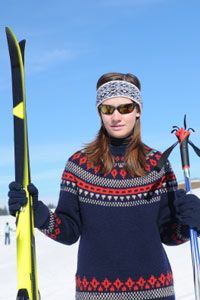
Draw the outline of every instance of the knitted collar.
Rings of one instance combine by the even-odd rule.
[[[119,138],[111,137],[110,135],[109,139],[109,143],[110,149],[113,155],[124,155],[128,144],[129,144],[131,137],[131,135],[127,136],[129,137],[123,138]]]

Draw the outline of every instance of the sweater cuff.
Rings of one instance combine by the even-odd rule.
[[[38,201],[38,204],[37,209],[34,210],[34,227],[41,229],[45,228],[47,223],[48,223],[49,215],[49,210],[47,206],[41,201]]]

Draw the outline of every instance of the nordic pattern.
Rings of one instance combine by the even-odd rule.
[[[168,300],[174,300],[173,279],[169,262],[161,245],[161,241],[169,245],[178,245],[188,240],[187,231],[182,225],[176,223],[164,224],[160,229],[160,233],[156,224],[156,216],[161,202],[166,204],[168,195],[173,195],[177,189],[176,178],[168,161],[158,173],[155,168],[162,154],[155,150],[150,150],[147,159],[146,168],[148,172],[146,176],[140,177],[129,175],[124,166],[124,155],[116,155],[114,169],[108,174],[102,174],[100,166],[91,166],[83,152],[79,151],[70,157],[67,163],[62,176],[59,202],[55,212],[50,214],[50,221],[44,233],[57,241],[69,245],[75,242],[81,236],[80,243],[76,276],[76,300],[101,300],[154,299],[160,298]],[[138,253],[136,245],[141,245],[143,237],[146,243]],[[156,238],[157,247],[151,238],[152,234]],[[151,274],[149,277],[149,265]],[[146,228],[144,234],[142,229]],[[112,280],[115,273],[116,278]]]
[[[101,103],[107,99],[115,97],[125,97],[129,98],[135,102],[139,104],[140,108],[142,105],[142,100],[140,90],[133,84],[126,81],[114,80],[115,81],[110,81],[102,85],[98,88],[97,93],[96,106],[98,107]]]
[[[148,290],[154,288],[160,288],[169,286],[173,284],[173,277],[171,272],[170,272],[165,275],[163,273],[159,275],[161,276],[156,277],[152,274],[149,278],[145,278],[141,276],[140,278],[134,280],[130,277],[123,281],[118,278],[115,279],[117,280],[112,281],[107,278],[106,278],[102,281],[95,278],[95,277],[90,280],[88,280],[85,275],[81,280],[80,276],[76,276],[76,286],[78,291],[99,292],[116,292],[139,291]]]
[[[85,292],[76,292],[76,300],[145,300],[154,299],[152,300],[159,299],[174,299],[174,288],[171,286],[164,288],[160,288],[152,290],[141,291],[129,292],[109,293],[111,292],[107,293]]]
[[[41,231],[45,234],[54,239],[58,238],[57,237],[60,233],[59,225],[61,224],[61,220],[59,219],[55,213],[53,213],[49,208],[49,225],[47,229],[42,229]]]
[[[159,173],[153,168],[157,165],[157,162],[160,158],[160,154],[151,152],[149,156],[147,167],[151,172],[146,176],[142,177],[135,177],[128,175],[123,166],[121,168],[117,167],[112,170],[110,174],[100,174],[100,166],[93,167],[88,163],[87,158],[83,153],[79,152],[72,155],[72,160],[68,162],[62,177],[61,189],[79,195],[79,201],[96,205],[111,206],[120,206],[118,207],[127,206],[145,205],[160,201],[160,195],[175,190],[176,184],[176,179],[174,174],[168,162]],[[120,157],[116,157],[117,162],[124,162],[124,157]]]
[[[89,280],[84,276],[81,280],[80,276],[76,276],[76,300],[97,299],[116,299],[123,300],[131,299],[135,300],[136,299],[140,300],[145,299],[153,299],[167,297],[174,295],[173,281],[173,276],[171,272],[170,272],[165,275],[162,273],[158,278],[153,275],[146,279],[141,276],[139,279],[134,280],[130,277],[123,281],[118,278],[114,281],[112,281],[106,278],[102,281],[98,280],[95,277]]]

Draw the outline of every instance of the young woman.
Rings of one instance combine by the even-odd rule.
[[[169,245],[178,245],[187,241],[189,237],[189,227],[200,229],[200,200],[194,195],[188,195],[182,190],[178,190],[176,179],[169,162],[158,172],[155,168],[161,156],[160,152],[150,148],[142,142],[140,120],[142,112],[142,101],[139,78],[131,74],[109,73],[104,75],[97,81],[97,96],[96,105],[101,121],[101,127],[95,140],[69,158],[62,176],[60,195],[58,205],[54,214],[38,199],[38,191],[34,185],[29,185],[29,191],[33,197],[35,221],[35,226],[44,232],[48,236],[57,241],[69,245],[73,244],[79,239],[78,263],[76,275],[76,300],[125,300],[160,299],[171,300],[175,299],[171,267],[164,249],[162,243]],[[18,183],[14,182],[9,185],[9,209],[13,216],[26,202],[25,192]]]

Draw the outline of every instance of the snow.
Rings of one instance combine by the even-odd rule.
[[[78,244],[70,246],[66,246],[56,242],[46,237],[36,229],[35,229],[38,272],[38,281],[42,300],[53,300],[57,299],[62,300],[75,300],[75,278]],[[2,216],[0,219],[0,281],[1,300],[12,300],[16,298],[16,293],[17,289],[16,284],[16,260],[15,237],[15,232],[11,232],[11,245],[7,246],[4,245],[4,237],[3,232],[5,224],[7,220],[15,231],[15,219],[10,216]],[[194,300],[193,275],[189,242],[185,243],[185,244],[173,247],[169,247],[165,246],[172,268],[174,275],[176,298],[186,300]],[[193,191],[200,196],[200,189]]]
[[[48,299],[49,300],[53,300],[57,299],[62,300],[66,299],[71,300],[75,300],[75,286],[76,258],[78,247],[78,243],[69,247],[56,242],[45,236],[37,230],[35,230],[38,273],[38,281],[42,300]],[[8,221],[12,228],[15,229],[15,219],[10,216],[2,216],[0,219],[0,288],[1,293],[0,300],[10,300],[16,299],[16,293],[17,289],[16,284],[16,253],[15,232],[11,232],[11,246],[4,246],[4,237],[3,232],[5,224]]]

